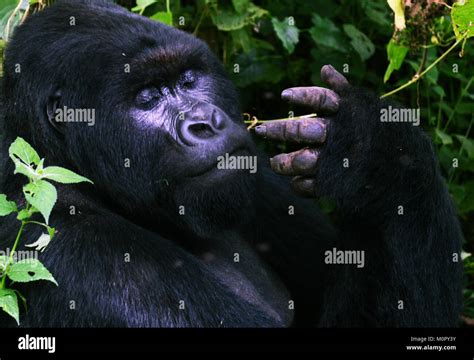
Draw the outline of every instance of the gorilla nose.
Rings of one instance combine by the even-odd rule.
[[[187,145],[196,145],[210,141],[219,136],[226,127],[227,115],[221,110],[214,107],[207,106],[194,109],[190,112],[185,114],[184,120],[178,120],[178,133],[181,140]]]

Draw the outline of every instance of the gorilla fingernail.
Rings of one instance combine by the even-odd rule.
[[[288,101],[292,101],[293,97],[293,92],[291,90],[287,89],[282,92],[281,97],[282,99]]]
[[[292,186],[295,192],[302,196],[306,196],[309,197],[314,196],[315,190],[315,179],[298,176],[298,177],[293,178],[292,182]]]
[[[258,135],[262,136],[266,136],[267,129],[265,125],[260,125],[256,127],[255,128],[255,133]]]

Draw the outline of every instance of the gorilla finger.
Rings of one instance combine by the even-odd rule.
[[[348,80],[331,65],[324,65],[321,69],[321,77],[322,81],[329,85],[331,89],[337,92],[341,91],[349,85]]]
[[[280,154],[270,159],[271,168],[277,173],[283,175],[314,175],[316,168],[318,158],[319,154],[318,150],[306,148],[298,151],[287,154]]]
[[[263,124],[256,127],[255,130],[256,134],[263,137],[271,140],[286,141],[303,144],[323,143],[326,139],[327,133],[328,120],[323,118],[305,118],[307,119],[295,120],[288,120],[268,121]]]
[[[294,191],[298,194],[302,196],[309,197],[314,197],[315,195],[315,188],[316,182],[314,178],[305,177],[299,176],[292,178],[292,187]]]
[[[282,99],[292,103],[311,107],[315,112],[332,113],[338,112],[339,104],[339,96],[332,90],[320,87],[294,87],[283,90],[281,95]]]

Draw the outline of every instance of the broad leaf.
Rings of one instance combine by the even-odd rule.
[[[161,22],[169,26],[173,26],[173,16],[172,12],[158,12],[149,18]]]
[[[10,157],[16,157],[23,161],[27,165],[33,164],[38,165],[40,161],[40,158],[36,151],[32,148],[30,144],[26,142],[23,138],[17,137],[15,141],[10,145],[9,149],[9,153]]]
[[[34,180],[38,179],[38,175],[37,174],[31,166],[27,165],[17,158],[16,157],[12,157],[12,159],[15,165],[14,174],[22,174],[29,178],[29,179]]]
[[[350,24],[344,24],[343,27],[344,31],[351,39],[351,45],[356,51],[359,55],[362,60],[364,61],[371,57],[375,51],[375,47],[371,40],[363,33],[354,26]]]
[[[92,183],[92,181],[84,177],[77,174],[70,170],[61,167],[55,166],[51,166],[43,169],[41,174],[41,178],[50,180],[65,184],[79,183],[83,182],[87,182]]]
[[[213,22],[219,30],[224,31],[231,31],[240,29],[246,26],[254,23],[256,19],[260,18],[269,13],[265,10],[256,6],[252,3],[250,3],[245,12],[241,13],[237,13],[232,9],[227,8],[223,7],[216,8],[211,11],[211,18]]]
[[[299,30],[294,24],[290,24],[290,18],[286,18],[280,22],[277,18],[272,18],[272,24],[275,31],[278,37],[289,54],[290,54],[294,51],[295,47],[299,40]]]
[[[0,308],[16,320],[16,321],[19,326],[19,312],[18,301],[17,296],[13,290],[9,289],[0,289]]]
[[[324,46],[341,52],[347,52],[346,42],[342,33],[330,19],[323,18],[316,14],[313,14],[312,21],[314,25],[308,30],[313,40],[316,44]]]
[[[459,2],[454,3],[451,10],[451,16],[453,25],[453,29],[458,40],[463,36],[467,30],[467,38],[474,36],[474,0],[467,0],[463,3]]]
[[[5,216],[10,214],[10,213],[18,211],[16,204],[14,201],[8,201],[6,195],[4,194],[0,194],[0,216]]]
[[[389,64],[386,70],[384,77],[384,82],[387,82],[394,70],[399,70],[407,54],[409,49],[404,46],[396,44],[392,38],[387,45],[387,53]]]
[[[40,261],[31,257],[30,259],[25,259],[14,263],[8,268],[7,276],[13,281],[22,283],[35,281],[40,280],[46,280],[58,285],[56,281],[52,275]]]
[[[452,137],[441,130],[439,129],[435,129],[435,132],[437,136],[441,141],[443,145],[448,145],[453,143],[453,141]]]
[[[49,217],[53,207],[57,199],[57,193],[55,187],[51,184],[43,180],[39,180],[39,181],[25,185],[23,189],[25,196],[26,200],[36,208],[43,216],[47,224],[49,221]]]
[[[147,7],[157,2],[157,0],[138,0],[136,1],[137,5],[136,7],[132,8],[132,11],[142,13],[145,9]]]
[[[244,13],[250,4],[250,0],[232,0],[232,2],[233,6],[237,13]]]
[[[462,146],[462,149],[466,151],[468,156],[470,160],[474,160],[474,142],[473,140],[461,135],[453,135],[461,142]]]

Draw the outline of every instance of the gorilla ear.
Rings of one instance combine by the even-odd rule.
[[[64,123],[62,122],[58,122],[56,119],[56,113],[60,103],[61,97],[61,92],[62,91],[58,90],[48,98],[46,109],[46,114],[48,121],[52,126],[55,130],[61,134],[64,134]]]

